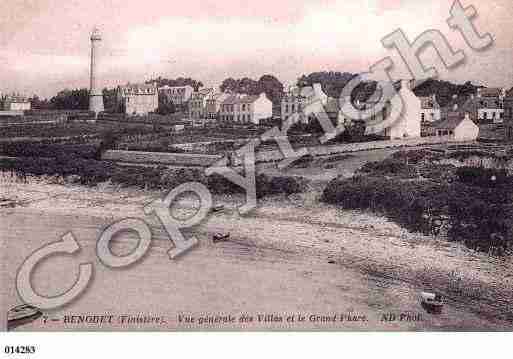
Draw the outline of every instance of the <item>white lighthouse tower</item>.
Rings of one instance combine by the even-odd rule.
[[[90,80],[89,109],[97,115],[100,112],[104,111],[103,95],[101,89],[98,84],[97,75],[97,60],[99,44],[102,39],[101,34],[98,28],[95,28],[92,33],[90,38],[91,42],[91,57]]]

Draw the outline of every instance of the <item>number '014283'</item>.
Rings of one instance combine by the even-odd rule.
[[[36,350],[36,346],[5,346],[4,349],[4,353],[7,354],[34,354]]]

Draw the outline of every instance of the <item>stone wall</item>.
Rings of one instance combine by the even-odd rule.
[[[411,139],[392,140],[352,143],[336,145],[324,146],[308,147],[308,153],[314,156],[323,156],[341,153],[354,152],[368,150],[374,150],[387,148],[406,147],[424,145],[450,143],[462,143],[449,136],[442,136],[440,137],[426,137]],[[280,150],[275,150],[271,151],[256,152],[256,163],[263,162],[281,161],[283,156]],[[233,155],[231,163],[236,166],[239,166],[243,164],[243,157],[241,156]]]
[[[160,153],[152,152],[131,151],[111,150],[104,153],[101,159],[111,161],[131,163],[172,165],[179,166],[199,166],[208,167],[218,160],[222,158],[222,155],[195,154]],[[442,137],[427,137],[412,139],[393,140],[353,143],[336,145],[308,147],[308,153],[313,156],[324,156],[345,153],[369,150],[375,150],[388,148],[411,147],[422,145],[428,145],[450,143],[458,144],[463,142],[454,140],[452,137],[446,136]],[[260,163],[280,161],[284,158],[280,150],[256,151],[256,162]],[[233,154],[231,156],[230,166],[242,166],[244,157]]]
[[[222,156],[216,155],[192,154],[161,153],[157,152],[128,151],[114,150],[108,150],[102,156],[102,160],[131,163],[150,164],[156,164],[180,166],[198,166],[207,167],[216,161],[222,158]]]

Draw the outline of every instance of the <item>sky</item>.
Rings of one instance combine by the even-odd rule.
[[[394,62],[393,78],[410,77],[396,50],[384,48],[381,43],[382,38],[400,27],[411,41],[426,30],[437,29],[445,35],[455,50],[462,49],[468,60],[456,69],[446,70],[439,66],[440,78],[461,83],[469,80],[487,86],[513,87],[513,0],[460,0],[463,6],[475,5],[478,15],[473,22],[480,33],[490,33],[494,39],[493,47],[478,53],[469,48],[459,33],[449,28],[446,22],[453,1],[446,0],[264,0],[245,2],[234,0],[146,0],[142,1],[110,0],[3,0],[0,16],[0,91],[48,97],[65,88],[89,87],[90,33],[96,25],[103,34],[98,61],[99,82],[103,87],[113,87],[129,82],[142,82],[156,76],[171,78],[182,76],[201,80],[206,86],[218,86],[227,77],[249,77],[257,79],[264,74],[273,74],[287,86],[293,85],[299,76],[316,71],[367,72],[370,66],[389,55]],[[441,65],[434,50],[428,48],[421,57],[429,65]]]

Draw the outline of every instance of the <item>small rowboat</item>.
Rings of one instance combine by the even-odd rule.
[[[424,308],[429,313],[441,313],[444,304],[442,296],[438,294],[427,292],[422,292],[420,296],[421,296],[421,303]]]
[[[29,323],[36,320],[44,314],[37,308],[31,305],[26,304],[22,304],[11,309],[8,313],[8,331],[22,325]]]
[[[213,240],[214,244],[216,242],[228,241],[230,236],[230,234],[217,233],[213,235]]]

